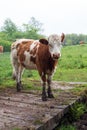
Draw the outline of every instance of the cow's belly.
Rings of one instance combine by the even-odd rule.
[[[30,62],[24,62],[23,65],[26,69],[37,69],[36,64],[32,63],[34,62],[28,61]]]

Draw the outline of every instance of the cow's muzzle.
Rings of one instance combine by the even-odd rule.
[[[53,54],[53,59],[56,60],[60,58],[60,54]]]

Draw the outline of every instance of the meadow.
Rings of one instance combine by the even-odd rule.
[[[67,46],[63,46],[62,51],[61,50],[62,55],[58,62],[58,67],[53,77],[53,80],[59,81],[74,82],[87,82],[87,44],[82,45]],[[0,54],[0,88],[11,87],[15,86],[15,82],[12,78],[12,68],[10,58],[10,52],[5,52],[2,54]],[[33,70],[25,70],[22,78],[23,82],[26,83],[32,80],[40,80],[40,78],[37,71]],[[31,85],[32,87],[32,84],[29,83],[27,86],[28,88]]]

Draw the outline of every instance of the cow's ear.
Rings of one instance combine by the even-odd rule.
[[[40,39],[39,42],[43,44],[48,45],[48,41],[45,39]]]
[[[61,42],[63,42],[65,37],[65,35],[66,34],[62,33],[61,38]]]

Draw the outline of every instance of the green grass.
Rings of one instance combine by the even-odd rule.
[[[19,128],[14,128],[11,130],[22,130]]]
[[[82,103],[79,103],[77,102],[70,108],[69,113],[68,111],[70,118],[69,116],[70,119],[68,120],[75,121],[78,119],[80,119],[81,115],[82,115],[86,112],[87,108],[86,104]]]
[[[76,82],[87,82],[87,44],[83,45],[69,46],[64,46],[62,49],[62,55],[58,62],[58,67],[54,75],[53,80],[60,81],[64,81],[71,82],[69,81]],[[0,54],[0,87],[10,87],[15,86],[15,81],[13,81],[11,77],[12,77],[12,68],[10,60],[10,53],[2,53],[4,54]],[[25,85],[26,87],[26,83],[28,88],[28,80],[39,80],[40,82],[40,78],[38,72],[34,70],[25,70],[24,74],[23,75],[23,79],[22,77],[23,82]],[[32,86],[32,85],[33,84],[29,85]]]
[[[87,52],[86,54],[87,49],[87,45],[80,46],[82,45],[78,45],[76,46],[67,46],[63,47],[62,52],[62,56],[59,61],[58,68],[54,76],[54,80],[65,81],[70,81],[77,82],[81,81],[82,82],[87,82],[87,73],[86,75],[87,71]]]
[[[62,56],[60,60],[60,66],[61,68],[70,69],[76,69],[74,68],[79,69],[86,68],[87,70],[87,54],[86,53],[87,45],[82,46],[78,45],[76,46],[70,46],[64,47],[62,52]],[[62,65],[61,63],[62,61]]]
[[[71,125],[66,125],[68,126],[61,126],[61,128],[57,128],[56,130],[76,130],[75,126]]]

